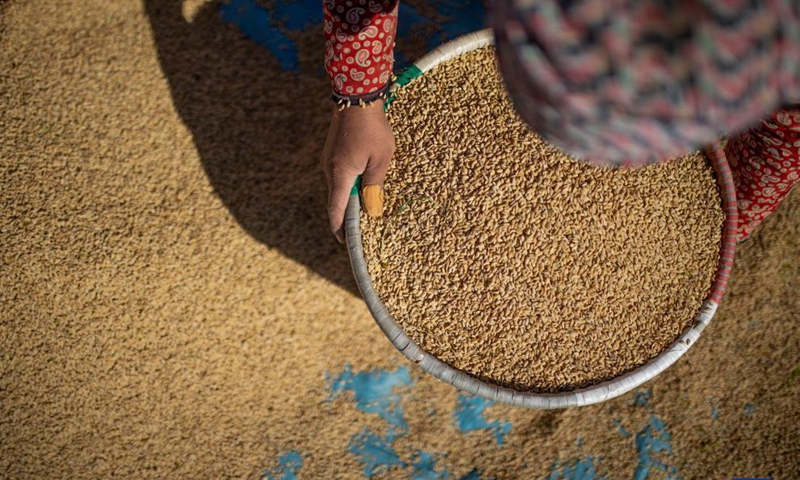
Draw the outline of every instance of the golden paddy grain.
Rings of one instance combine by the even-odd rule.
[[[513,111],[495,65],[493,48],[482,48],[445,63],[401,89],[387,112],[396,136],[397,151],[386,181],[386,206],[383,218],[362,217],[365,254],[376,292],[412,340],[447,364],[488,382],[525,391],[562,391],[589,385],[617,376],[649,361],[667,348],[692,322],[712,283],[720,249],[723,214],[712,169],[701,153],[640,169],[618,169],[591,165],[571,158],[530,131]]]

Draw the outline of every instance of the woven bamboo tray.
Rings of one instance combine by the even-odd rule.
[[[695,326],[687,329],[670,347],[650,361],[620,376],[589,387],[557,393],[540,393],[522,392],[488,383],[449,366],[413,342],[390,314],[373,287],[364,255],[360,225],[360,201],[357,185],[351,192],[345,218],[346,242],[354,275],[363,298],[376,322],[393,345],[405,356],[431,375],[461,390],[492,400],[518,406],[548,409],[590,405],[614,398],[643,384],[658,375],[679,359],[697,340],[714,315],[722,297],[729,278],[735,252],[735,228],[738,222],[735,192],[731,172],[722,147],[719,143],[715,143],[706,152],[717,179],[725,217],[719,261],[714,282],[695,319]],[[390,89],[391,92],[444,62],[469,51],[492,45],[494,40],[489,29],[462,36],[441,46],[423,57],[399,75]]]

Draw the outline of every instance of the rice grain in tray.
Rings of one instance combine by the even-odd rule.
[[[450,366],[493,384],[531,392],[560,392],[595,384],[639,367],[662,352],[691,324],[712,284],[718,260],[724,216],[713,172],[704,155],[697,153],[670,162],[639,169],[604,168],[576,161],[542,140],[518,118],[508,100],[496,68],[493,48],[481,48],[446,62],[401,89],[387,112],[396,136],[397,151],[386,181],[386,210],[383,218],[362,217],[364,251],[375,289],[391,313],[412,340]]]

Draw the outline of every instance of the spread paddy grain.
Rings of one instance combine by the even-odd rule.
[[[637,170],[600,167],[575,160],[537,136],[516,116],[496,69],[493,48],[482,48],[445,63],[401,89],[388,111],[398,147],[385,184],[387,202],[383,219],[362,217],[365,254],[376,291],[412,340],[447,364],[486,381],[524,391],[560,392],[594,384],[639,367],[665,350],[692,323],[712,283],[719,255],[723,214],[713,172],[704,155],[699,153]]]

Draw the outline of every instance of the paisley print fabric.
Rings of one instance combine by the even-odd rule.
[[[744,241],[767,216],[771,213],[797,183],[800,178],[800,108],[792,108],[779,111],[763,121],[758,126],[731,139],[726,147],[726,152],[732,171],[736,188],[740,222],[737,233],[738,241]]]
[[[325,67],[331,81],[334,99],[340,102],[348,102],[369,101],[380,96],[387,86],[391,75],[397,22],[397,0],[325,0],[323,4],[324,14],[324,28],[326,36],[325,53]]]

